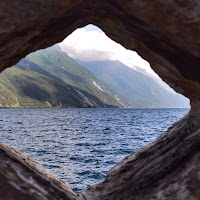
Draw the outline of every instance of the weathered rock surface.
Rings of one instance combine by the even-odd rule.
[[[200,0],[165,0],[156,0],[152,1],[146,0],[66,0],[18,0],[12,1],[0,0],[0,69],[2,70],[13,65],[30,52],[50,46],[62,40],[76,28],[92,23],[103,29],[108,36],[129,49],[135,50],[145,59],[150,62],[151,66],[159,76],[178,92],[188,97],[191,101],[191,112],[181,120],[173,125],[170,129],[154,142],[128,157],[113,167],[104,181],[79,194],[74,193],[60,182],[52,177],[47,173],[38,169],[38,165],[22,155],[2,144],[0,146],[0,199],[99,199],[103,200],[118,199],[172,199],[181,200],[200,199],[200,161],[200,66]]]
[[[1,142],[0,145],[0,199],[4,200],[8,199],[32,200],[38,199],[45,200],[66,200],[77,199],[77,195],[55,176],[49,173],[42,168],[39,164],[32,160],[28,157],[22,154],[16,150],[7,146],[7,145]]]

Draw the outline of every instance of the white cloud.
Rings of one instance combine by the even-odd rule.
[[[70,57],[84,61],[107,60],[118,60],[125,64],[126,65],[136,70],[135,66],[139,67],[145,70],[146,72],[151,74],[157,77],[157,76],[151,68],[148,62],[144,60],[135,52],[130,50],[126,50],[124,47],[108,38],[105,34],[104,32],[99,31],[95,30],[90,24],[90,27],[85,29],[83,28],[77,29],[62,42],[59,45],[63,51],[65,51]]]

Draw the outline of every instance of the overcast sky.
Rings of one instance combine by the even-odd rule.
[[[62,50],[66,52],[70,57],[84,61],[108,60],[118,60],[125,64],[126,65],[134,69],[135,69],[135,66],[139,67],[146,70],[146,72],[147,72],[157,77],[157,76],[153,71],[150,66],[149,63],[142,59],[137,53],[133,51],[127,50],[124,47],[107,37],[103,31],[97,27],[93,25],[87,25],[86,27],[75,30],[72,34],[67,37],[64,41],[59,44]]]

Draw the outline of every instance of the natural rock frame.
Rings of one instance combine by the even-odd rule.
[[[1,143],[0,148],[0,199],[18,199],[23,200],[40,199],[70,199],[96,199],[100,200],[135,199],[139,200],[152,199],[174,199],[179,200],[200,199],[200,100],[200,11],[200,0],[194,0],[80,0],[0,0],[0,70],[11,66],[31,52],[50,46],[61,41],[75,29],[91,23],[98,26],[111,38],[129,49],[137,51],[139,55],[149,62],[156,73],[175,90],[189,98],[191,102],[191,110],[184,118],[174,124],[154,142],[142,148],[138,151],[124,159],[111,169],[104,181],[81,193],[76,193],[72,191],[63,183],[47,172],[36,163],[27,157]]]

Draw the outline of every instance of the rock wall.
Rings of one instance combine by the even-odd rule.
[[[0,199],[37,199],[99,199],[103,200],[120,199],[182,199],[200,199],[200,167],[199,163],[200,155],[200,65],[200,1],[196,0],[156,0],[152,1],[146,0],[66,0],[18,0],[12,1],[0,0],[0,69],[2,70],[13,65],[29,53],[52,45],[61,41],[75,29],[91,23],[100,27],[111,38],[129,49],[137,51],[143,58],[150,62],[151,66],[159,76],[178,92],[188,97],[191,101],[191,111],[181,120],[168,129],[162,136],[152,143],[126,158],[112,168],[104,181],[81,193],[74,193],[60,181],[42,170],[37,164],[4,144],[0,144],[0,167],[1,171],[0,194]]]

